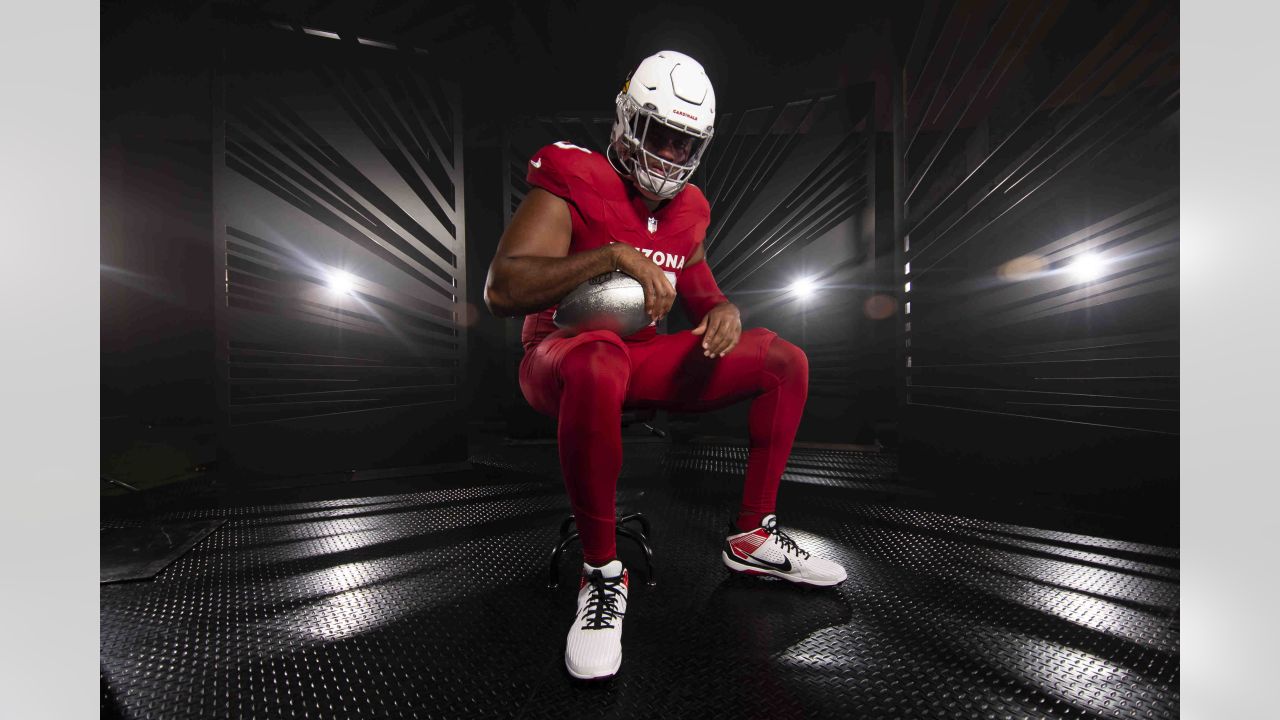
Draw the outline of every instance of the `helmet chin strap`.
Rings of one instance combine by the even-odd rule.
[[[671,199],[677,193],[673,192],[668,195],[661,195],[646,187],[638,178],[635,170],[633,170],[631,179],[638,192],[646,198],[655,201],[662,201]],[[671,181],[662,181],[661,184],[666,184]]]
[[[642,197],[652,202],[662,202],[671,198],[668,197],[662,197],[645,188],[632,178],[632,181],[637,190]]]
[[[630,158],[630,168],[627,167],[627,163],[619,156],[615,147],[611,145],[606,148],[606,158],[617,172],[629,180],[642,197],[652,202],[662,202],[670,199],[675,196],[674,192],[669,196],[662,196],[645,187],[637,177],[637,170],[640,161],[635,158]]]

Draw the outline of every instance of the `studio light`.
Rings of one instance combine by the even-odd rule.
[[[1079,281],[1084,282],[1096,279],[1102,275],[1106,262],[1101,258],[1091,253],[1088,253],[1081,256],[1067,266],[1067,270]]]
[[[816,289],[816,285],[810,278],[801,278],[794,281],[789,288],[790,292],[802,299],[810,297]]]
[[[334,293],[350,295],[354,289],[354,278],[349,274],[343,271],[333,271],[328,278],[328,286]]]

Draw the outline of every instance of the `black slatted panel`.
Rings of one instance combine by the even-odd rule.
[[[1094,495],[1089,502],[1109,512],[1126,512],[1121,488],[1176,502],[1178,378],[1178,9],[1166,3],[1105,4],[1060,2],[1009,4],[982,1],[927,7],[904,70],[905,224],[902,281],[909,449],[903,452],[904,471],[924,476],[943,469],[981,484],[994,476],[1018,485],[1018,492]]]
[[[219,242],[219,389],[224,411],[223,448],[237,468],[276,475],[406,465],[461,459],[465,450],[455,418],[466,355],[466,337],[460,317],[465,297],[461,122],[456,90],[442,84],[415,54],[367,44],[355,36],[267,25],[228,29],[219,85],[222,97],[215,171],[215,235]]]
[[[839,96],[831,95],[724,115],[718,122],[729,131],[717,136],[707,157],[706,192],[712,208],[712,223],[706,244],[723,290],[755,285],[747,279],[789,251],[795,253],[855,216],[867,201],[867,137],[842,115]]]

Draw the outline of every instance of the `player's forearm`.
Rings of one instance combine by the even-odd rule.
[[[591,277],[614,270],[616,266],[615,246],[610,245],[562,257],[543,257],[533,256],[496,258],[491,268],[485,291],[485,302],[493,314],[500,316],[515,316],[537,312],[556,304],[573,289]]]
[[[702,318],[715,306],[728,301],[716,282],[706,262],[700,261],[686,267],[680,279],[679,295],[683,302],[690,319],[695,325],[701,322]]]

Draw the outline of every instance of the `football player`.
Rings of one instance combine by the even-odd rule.
[[[703,242],[710,220],[708,203],[699,188],[689,182],[713,136],[716,105],[714,90],[702,66],[688,55],[668,50],[643,59],[618,95],[610,142],[602,152],[561,141],[540,149],[529,159],[527,177],[531,188],[502,237],[489,270],[485,291],[486,306],[498,316],[524,316],[519,384],[526,399],[537,411],[558,419],[559,458],[585,556],[577,612],[567,638],[565,661],[570,675],[586,680],[615,675],[621,663],[621,630],[628,599],[628,573],[615,554],[615,492],[622,461],[620,417],[623,408],[653,408],[684,412],[708,411],[749,399],[749,458],[741,504],[728,527],[720,555],[729,570],[819,586],[835,585],[847,577],[839,564],[810,555],[778,527],[774,513],[777,490],[807,398],[808,362],[803,351],[764,327],[743,330],[738,308],[721,293],[705,260]],[[624,338],[608,330],[575,331],[556,327],[552,318],[557,301],[589,278],[617,269],[641,283],[651,324]],[[678,297],[696,328],[676,334],[657,334],[655,323],[667,314]]]

